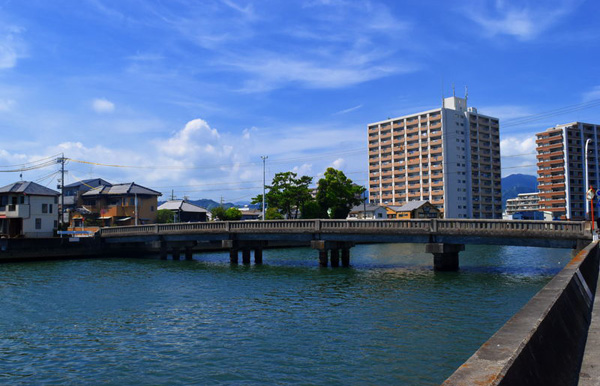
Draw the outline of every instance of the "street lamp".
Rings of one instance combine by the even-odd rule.
[[[589,145],[592,141],[591,139],[587,139],[585,143],[584,152],[585,152],[584,156],[584,160],[585,166],[584,164],[585,176],[584,174],[585,182],[585,189],[586,195],[589,190],[589,186],[588,155],[588,151]],[[585,210],[586,218],[588,218],[589,213],[589,209],[586,201],[586,206]],[[592,221],[595,219],[591,219]]]

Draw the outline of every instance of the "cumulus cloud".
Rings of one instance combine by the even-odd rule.
[[[100,113],[110,113],[114,112],[115,108],[115,107],[114,103],[104,98],[97,98],[92,101],[92,107],[95,112]]]
[[[172,156],[183,157],[195,156],[202,154],[216,155],[220,152],[228,152],[229,149],[220,146],[218,142],[220,136],[217,130],[210,127],[207,122],[201,119],[194,119],[186,124],[184,128],[177,132],[170,138],[166,141],[159,144],[158,146],[162,153]]]
[[[346,163],[344,159],[342,158],[338,158],[332,163],[332,167],[336,169],[343,169]]]
[[[530,134],[514,136],[509,136],[502,139],[500,144],[502,160],[502,172],[503,176],[517,173],[533,175],[536,175],[537,171],[536,160],[536,138],[534,134]]]

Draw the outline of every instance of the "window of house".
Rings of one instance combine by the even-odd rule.
[[[48,204],[44,204],[46,203],[42,204],[42,213],[48,213]]]
[[[48,209],[49,209],[49,213],[53,213],[53,205],[51,204],[49,204]]]
[[[35,221],[35,229],[38,230],[42,228],[42,219],[40,218],[36,218]]]
[[[154,206],[150,206],[150,211],[153,212],[154,212]]]

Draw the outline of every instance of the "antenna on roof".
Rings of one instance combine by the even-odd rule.
[[[465,100],[469,99],[468,98],[468,87],[469,86],[465,85]]]
[[[453,82],[452,87],[453,97],[455,97],[455,85]]]

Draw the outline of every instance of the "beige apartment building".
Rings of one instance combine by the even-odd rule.
[[[444,99],[441,108],[374,123],[368,125],[369,173],[369,198],[371,203],[391,205],[402,205],[411,201],[429,201],[443,213],[444,218],[502,218],[499,119],[481,114],[473,107],[467,108],[467,98],[450,97]]]
[[[556,126],[536,134],[538,177],[538,186],[540,210],[552,212],[555,219],[570,220],[582,220],[588,217],[589,207],[586,203],[585,195],[589,185],[597,189],[600,175],[598,160],[600,136],[600,127],[597,125],[579,122],[556,125]],[[586,169],[585,162],[585,144],[589,138],[587,163],[588,167],[588,180],[585,176]]]

